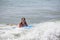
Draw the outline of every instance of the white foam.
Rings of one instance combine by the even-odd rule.
[[[35,24],[35,25],[33,25],[32,29],[24,29],[24,28],[19,28],[15,26],[12,27],[11,26],[5,27],[2,29],[2,27],[0,29],[2,29],[2,30],[0,30],[0,40],[60,40],[60,22],[57,22],[57,21],[56,22],[44,22],[44,23]],[[16,27],[16,28],[13,28],[13,27]],[[4,28],[7,28],[7,29],[4,29]],[[4,30],[3,30],[4,29]]]

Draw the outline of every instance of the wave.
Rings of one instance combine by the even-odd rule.
[[[36,24],[31,25],[34,26],[30,29],[20,28],[17,27],[17,25],[12,26],[6,25],[3,26],[5,27],[0,27],[0,40],[60,40],[60,22],[58,21],[54,21],[56,22],[47,22]],[[16,28],[15,29],[15,27],[16,27]]]

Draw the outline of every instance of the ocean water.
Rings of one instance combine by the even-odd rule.
[[[36,23],[45,22],[51,20],[60,20],[60,0],[0,0],[0,24],[18,24],[20,21],[21,17],[25,17],[28,23],[29,24]]]
[[[60,40],[60,0],[0,0],[0,40]],[[18,24],[20,21],[20,19],[23,17],[25,17],[28,24],[29,25],[33,26],[31,27],[33,28],[27,29],[29,28],[18,28]],[[15,25],[16,23],[17,25]]]

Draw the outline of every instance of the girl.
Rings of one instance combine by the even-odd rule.
[[[19,23],[19,27],[21,27],[28,26],[26,22],[26,20],[23,16],[23,18],[21,18],[21,22]]]

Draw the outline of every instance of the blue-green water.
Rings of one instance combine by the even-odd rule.
[[[4,23],[5,24],[18,24],[20,21],[21,17],[25,17],[26,18],[28,23],[38,23],[47,21],[51,20],[55,21],[53,20],[60,20],[60,0],[0,0],[0,24]]]

